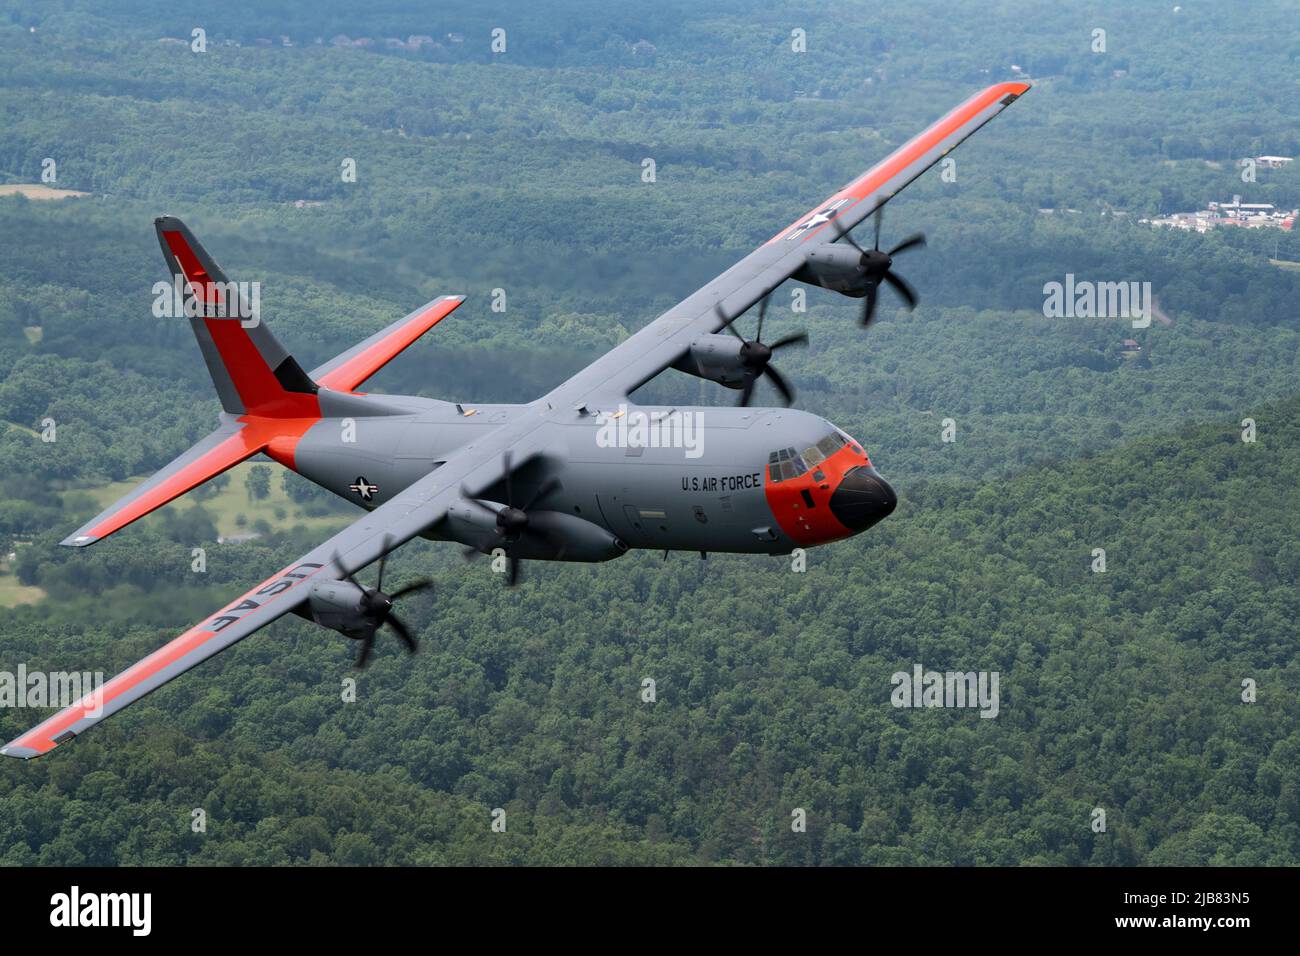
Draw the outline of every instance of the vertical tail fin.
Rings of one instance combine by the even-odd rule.
[[[160,245],[183,301],[204,358],[225,411],[235,415],[252,414],[273,417],[315,417],[319,412],[316,396],[317,386],[261,321],[257,312],[261,294],[253,287],[233,284],[180,219],[165,215],[154,220]]]

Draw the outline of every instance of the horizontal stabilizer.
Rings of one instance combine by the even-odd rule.
[[[173,500],[206,481],[265,449],[271,436],[264,430],[240,424],[230,424],[218,429],[163,468],[122,499],[98,515],[60,543],[65,546],[82,547],[90,545]]]
[[[356,388],[445,317],[462,304],[465,296],[443,296],[428,303],[310,372],[310,377],[321,386],[337,391],[350,391]]]

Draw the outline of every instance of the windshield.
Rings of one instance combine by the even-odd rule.
[[[800,451],[790,447],[770,452],[768,466],[770,482],[778,482],[798,477],[815,467],[843,447],[852,443],[837,430],[827,435],[814,444]]]

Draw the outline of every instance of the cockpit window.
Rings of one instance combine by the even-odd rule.
[[[771,452],[769,456],[769,481],[776,482],[798,477],[806,473],[810,468],[814,468],[850,442],[837,431],[826,436],[801,452],[792,447]]]
[[[828,457],[836,452],[844,443],[838,433],[833,433],[821,439],[818,443],[818,447],[824,456]]]

